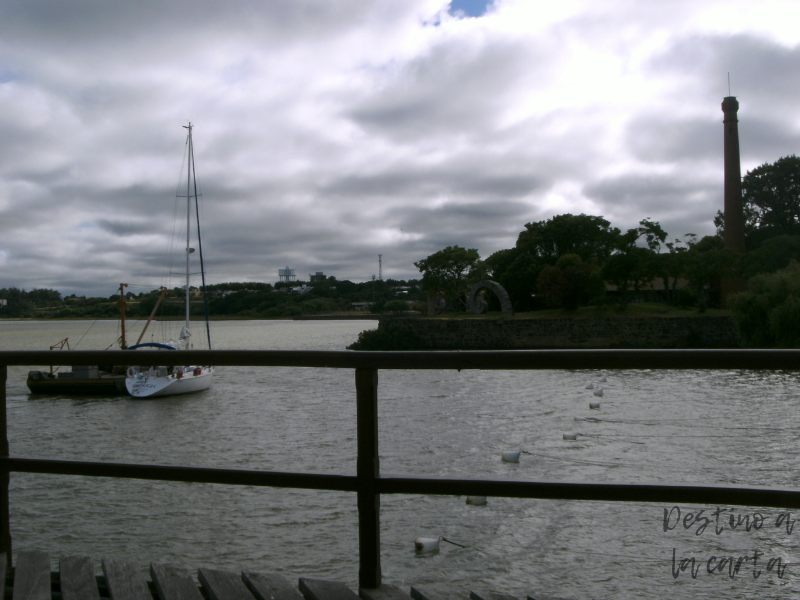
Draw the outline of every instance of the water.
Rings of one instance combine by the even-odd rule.
[[[731,484],[798,487],[798,431],[794,425],[798,374],[785,372],[611,371],[601,384],[596,372],[381,371],[379,387],[381,473],[402,475],[550,480]],[[528,594],[628,598],[679,597],[710,598],[795,597],[798,591],[800,527],[791,527],[779,510],[726,507],[719,524],[726,524],[732,508],[741,517],[759,512],[766,518],[761,528],[714,531],[715,522],[697,534],[704,517],[713,517],[714,506],[681,506],[681,515],[706,509],[697,522],[663,532],[665,506],[642,503],[570,502],[490,498],[487,506],[467,506],[462,496],[382,496],[381,507],[382,569],[386,583],[458,589],[494,589],[524,597]],[[211,390],[191,396],[142,401],[127,398],[62,398],[30,395],[25,385],[26,367],[10,367],[8,385],[9,442],[14,456],[224,467],[355,475],[356,443],[354,375],[351,370],[218,367]],[[281,572],[288,577],[334,578],[357,588],[357,514],[354,494],[210,485],[13,474],[11,480],[11,523],[14,548],[87,555],[128,557],[144,567],[152,561],[182,566]],[[212,324],[216,348],[343,349],[374,322],[227,321]],[[73,346],[92,323],[88,322],[0,322],[0,349],[42,349],[68,335]],[[105,348],[114,341],[116,323],[96,322],[77,348]],[[413,541],[417,537],[445,537],[467,548],[442,543],[440,554],[415,555]],[[502,450],[527,450],[518,464],[502,463]],[[746,556],[735,575],[719,558]],[[695,557],[696,578],[678,568],[685,557]],[[597,398],[585,386],[591,382],[604,388],[604,398]],[[578,442],[563,441],[563,433],[579,433]],[[601,410],[589,410],[589,403],[600,400]],[[673,548],[679,575],[673,578]],[[755,569],[752,552],[761,552]],[[776,571],[790,562],[780,578]]]

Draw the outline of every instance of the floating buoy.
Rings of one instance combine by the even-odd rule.
[[[592,409],[600,409],[601,405],[601,403],[599,402],[590,402],[589,406],[591,410]]]
[[[466,504],[470,505],[479,506],[483,506],[487,504],[487,497],[483,496],[467,496]]]
[[[590,389],[594,389],[594,384],[590,382],[586,387],[585,389],[592,390]]]
[[[607,382],[607,379],[605,375],[604,375],[600,378],[600,382]]]
[[[417,537],[414,543],[416,552],[420,553],[425,552],[439,552],[439,544],[440,540],[437,538],[429,538]]]
[[[599,397],[603,397],[604,393],[604,392],[603,388],[598,388],[593,391],[594,395]]]
[[[576,433],[566,433],[564,434],[563,435],[563,439],[566,440],[572,441],[576,441],[577,439],[578,434]]]
[[[602,371],[601,371],[596,374],[598,378],[600,378],[605,377],[605,373]]]
[[[518,463],[521,453],[518,451],[503,451],[501,457],[503,462],[514,463]]]

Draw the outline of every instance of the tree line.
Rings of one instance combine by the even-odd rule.
[[[720,211],[715,218],[717,234],[700,238],[691,232],[670,241],[659,223],[646,218],[636,227],[623,232],[601,216],[564,214],[525,225],[512,248],[500,250],[482,261],[476,249],[450,246],[415,263],[422,275],[423,288],[430,297],[440,298],[446,310],[464,310],[465,294],[475,282],[489,278],[501,284],[507,291],[517,313],[545,308],[561,308],[570,311],[586,305],[615,302],[623,309],[634,296],[652,295],[658,289],[659,300],[672,304],[697,307],[701,310],[720,304],[719,283],[721,278],[741,275],[748,279],[760,274],[773,273],[800,259],[800,159],[792,155],[749,171],[742,180],[747,252],[743,255],[724,248],[724,216]]]
[[[360,309],[375,313],[399,313],[411,310],[415,301],[422,301],[420,282],[388,279],[358,283],[330,278],[319,282],[297,282],[271,284],[260,282],[232,282],[208,285],[207,292],[211,317],[259,318],[291,318],[295,316],[350,312],[357,303]],[[7,299],[7,305],[0,308],[0,318],[119,318],[119,294],[106,297],[63,296],[57,291],[48,289],[22,290],[13,287],[0,289],[0,299]],[[132,318],[147,318],[156,306],[162,290],[154,290],[135,294],[127,291],[125,304],[126,316]],[[156,314],[157,318],[178,318],[185,314],[185,297],[183,288],[168,289],[166,297],[159,305]],[[202,298],[196,288],[190,290],[197,293],[190,300],[190,313],[200,319],[204,313]]]

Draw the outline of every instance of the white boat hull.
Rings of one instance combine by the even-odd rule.
[[[127,376],[125,383],[129,394],[136,398],[150,398],[192,393],[209,389],[215,367],[175,367],[171,373],[162,373],[162,367],[157,369],[133,369],[133,373]]]

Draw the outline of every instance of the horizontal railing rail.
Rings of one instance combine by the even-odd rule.
[[[391,352],[225,350],[159,352],[103,351],[0,351],[0,549],[11,560],[8,485],[11,472],[122,478],[356,492],[359,516],[359,583],[362,588],[376,588],[381,583],[379,510],[381,494],[424,494],[490,496],[539,499],[734,505],[800,509],[800,490],[743,486],[564,482],[456,479],[381,475],[379,469],[377,395],[379,369],[470,369],[503,370],[661,369],[800,370],[800,350],[564,350]],[[11,457],[8,449],[6,398],[7,367],[27,365],[121,365],[158,366],[167,361],[171,364],[201,364],[223,366],[293,367],[354,369],[357,407],[357,465],[356,476],[162,465],[153,465]]]
[[[800,490],[746,486],[601,483],[459,479],[383,475],[378,478],[377,491],[382,494],[457,495],[538,499],[653,502],[676,504],[719,504],[796,509],[800,507]],[[358,478],[354,476],[198,467],[22,458],[0,458],[0,471],[61,475],[69,475],[215,484],[354,492],[358,491]]]
[[[164,364],[167,355],[171,364],[206,364],[220,366],[296,367],[395,370],[418,369],[550,370],[579,369],[747,369],[800,370],[800,350],[520,350],[498,351],[397,351],[383,352],[276,350],[208,350],[166,351],[73,351],[0,351],[0,365],[92,365],[101,364],[153,366]]]

